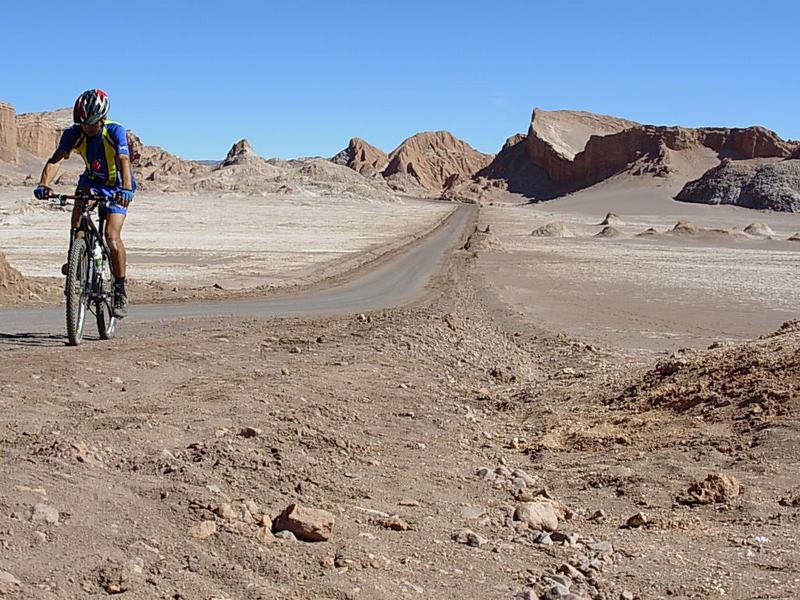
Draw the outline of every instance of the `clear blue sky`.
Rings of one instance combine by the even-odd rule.
[[[444,128],[484,152],[497,152],[508,136],[527,130],[532,108],[588,110],[654,124],[696,126],[766,126],[785,138],[800,139],[800,2],[795,0],[761,1],[676,0],[661,2],[635,1],[418,1],[180,1],[66,2],[5,2],[1,43],[0,101],[11,102],[20,113],[67,107],[84,88],[99,87],[111,94],[112,117],[137,133],[146,144],[158,145],[187,159],[222,158],[234,141],[246,136],[259,154],[269,157],[332,156],[353,137],[360,137],[388,152],[413,133]]]

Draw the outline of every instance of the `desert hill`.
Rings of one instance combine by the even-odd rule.
[[[440,190],[445,187],[447,180],[454,175],[468,178],[491,162],[493,155],[486,155],[474,149],[465,142],[456,138],[446,131],[420,133],[405,139],[389,156],[389,163],[384,171],[384,176],[389,177],[396,173],[406,173],[418,180],[422,186],[430,190]]]
[[[349,142],[348,147],[340,152],[331,159],[332,162],[348,167],[364,175],[370,175],[383,171],[389,161],[389,156],[381,150],[359,138],[352,138]]]

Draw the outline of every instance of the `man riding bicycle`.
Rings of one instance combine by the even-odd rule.
[[[118,123],[105,120],[111,103],[103,90],[93,89],[84,92],[77,98],[73,111],[74,125],[66,129],[62,135],[58,147],[50,159],[44,165],[38,186],[34,189],[34,196],[38,199],[48,198],[51,194],[50,182],[54,179],[63,160],[69,157],[73,150],[79,153],[85,161],[86,169],[78,181],[76,195],[85,194],[99,195],[111,199],[106,208],[101,208],[101,216],[106,219],[105,235],[111,254],[115,277],[115,288],[113,308],[114,317],[122,318],[127,315],[128,301],[125,289],[126,265],[126,253],[121,234],[128,207],[133,198],[136,186],[131,166],[130,155],[125,128]],[[83,235],[78,230],[83,202],[75,200],[71,217],[72,238]]]

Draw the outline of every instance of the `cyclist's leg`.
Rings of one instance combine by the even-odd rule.
[[[114,273],[117,278],[124,278],[126,275],[126,250],[121,237],[121,232],[126,216],[125,214],[117,213],[109,211],[106,215],[105,238],[111,252]]]

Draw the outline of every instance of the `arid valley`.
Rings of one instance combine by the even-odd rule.
[[[43,317],[63,310],[63,276],[69,212],[32,199],[31,188],[64,123],[64,111],[19,116],[4,108],[0,149],[0,514],[0,596],[11,598],[348,599],[406,598],[620,600],[681,598],[794,599],[800,589],[800,406],[800,146],[758,126],[746,129],[658,127],[579,111],[534,111],[527,133],[514,135],[496,155],[481,154],[447,132],[421,132],[388,154],[356,138],[337,157],[290,160],[260,158],[243,139],[214,166],[182,160],[131,136],[140,186],[125,226],[132,308],[114,339],[66,347],[62,324],[54,330]],[[274,316],[240,311],[258,301],[312,298],[383,273],[458,217],[466,221],[415,289],[396,291],[395,301],[371,310],[324,309],[308,316]],[[207,316],[159,316],[158,307],[189,307],[214,304]],[[83,165],[72,158],[55,186],[68,193]]]

